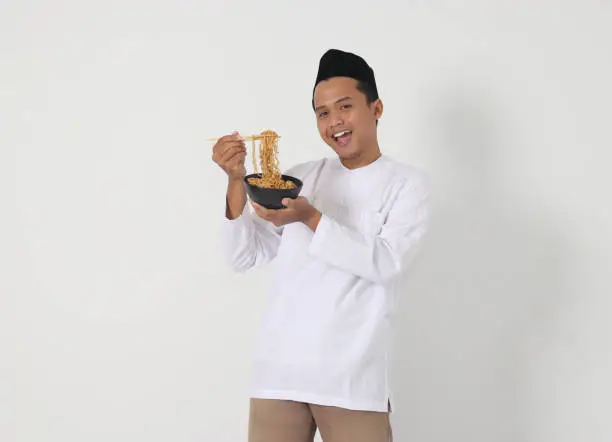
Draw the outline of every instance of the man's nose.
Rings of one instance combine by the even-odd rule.
[[[330,120],[332,128],[343,125],[344,123],[344,121],[340,113],[332,113],[331,116]]]

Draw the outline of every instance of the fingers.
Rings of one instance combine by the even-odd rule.
[[[224,170],[227,175],[233,177],[243,177],[246,173],[245,164],[246,152],[246,146],[244,138],[240,136],[239,132],[235,132],[229,135],[226,135],[218,139],[212,149],[212,159],[220,168]]]
[[[262,219],[269,222],[278,227],[286,224],[295,221],[294,216],[295,216],[294,211],[287,208],[279,209],[268,209],[260,205],[253,201],[251,201],[251,205],[252,205],[257,215]]]
[[[253,201],[250,201],[257,215],[262,219],[266,221],[270,222],[276,226],[280,226],[280,222],[277,215],[276,211],[268,209],[258,204]]]
[[[287,208],[293,208],[295,205],[295,200],[290,198],[285,198],[280,202]]]
[[[228,148],[221,156],[219,160],[220,165],[221,164],[225,164],[229,161],[236,155],[242,155],[242,154],[246,155],[246,148],[243,146],[233,146],[235,147]]]
[[[213,155],[221,155],[230,147],[240,145],[245,146],[245,141],[243,137],[239,133],[235,131],[234,133],[227,135],[223,136],[217,140],[213,147]]]
[[[257,215],[263,219],[270,221],[269,220],[271,214],[269,210],[253,201],[251,201],[251,205],[252,205]]]
[[[232,140],[217,144],[213,148],[213,158],[221,159],[230,149],[237,148],[241,148],[246,150],[246,145],[241,141]]]
[[[245,162],[246,154],[246,152],[240,152],[238,153],[237,153],[227,161],[224,165],[228,170],[231,170],[239,165],[244,166]]]

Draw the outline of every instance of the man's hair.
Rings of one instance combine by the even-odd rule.
[[[358,80],[357,85],[357,89],[365,95],[366,97],[367,104],[370,104],[378,99],[377,93],[373,86],[369,83],[364,81]]]
[[[378,94],[376,90],[372,85],[372,84],[364,81],[358,80],[356,88],[365,95],[367,104],[369,105],[378,99]],[[378,126],[379,120],[376,120],[376,126]]]

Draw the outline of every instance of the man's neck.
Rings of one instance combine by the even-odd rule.
[[[341,163],[348,169],[357,169],[368,165],[374,162],[382,156],[381,151],[377,145],[376,148],[366,152],[364,152],[360,155],[354,158],[346,159],[340,159]]]

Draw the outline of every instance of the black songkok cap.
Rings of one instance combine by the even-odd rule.
[[[319,82],[335,77],[348,77],[366,83],[370,85],[375,94],[374,99],[378,99],[378,91],[376,85],[374,73],[372,69],[363,58],[355,54],[335,49],[330,49],[320,58],[319,68],[315,84],[315,89]]]

